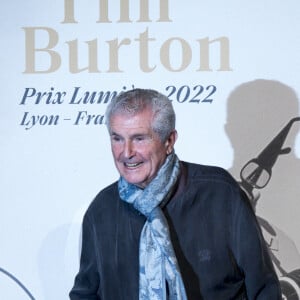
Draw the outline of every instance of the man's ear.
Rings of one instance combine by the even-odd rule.
[[[173,152],[175,141],[176,143],[177,137],[178,135],[176,130],[173,130],[170,134],[165,143],[166,151],[167,155],[168,155]]]

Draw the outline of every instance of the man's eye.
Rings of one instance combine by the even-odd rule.
[[[121,141],[121,138],[117,136],[112,136],[111,139],[112,141],[117,142]]]
[[[146,139],[142,136],[137,136],[136,138],[135,136],[135,140],[138,142],[140,142]]]

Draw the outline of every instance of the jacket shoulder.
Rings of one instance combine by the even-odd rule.
[[[218,166],[214,166],[199,164],[188,162],[183,161],[182,163],[187,170],[188,178],[193,181],[208,181],[218,183],[222,183],[227,184],[233,186],[231,187],[239,188],[238,184],[236,181],[228,171],[223,168]]]
[[[100,210],[104,209],[108,207],[115,202],[118,201],[119,197],[118,190],[117,181],[102,189],[98,194],[97,194],[88,207],[86,214],[93,214]]]

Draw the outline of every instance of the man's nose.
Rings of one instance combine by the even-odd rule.
[[[126,141],[124,144],[124,152],[123,150],[124,157],[129,158],[133,157],[135,153],[134,147],[131,141]]]

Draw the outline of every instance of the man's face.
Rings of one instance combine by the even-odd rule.
[[[176,138],[176,131],[172,132],[170,136],[166,142],[162,142],[157,134],[152,129],[151,123],[153,117],[151,109],[146,109],[138,114],[132,115],[117,113],[111,117],[110,124],[111,146],[115,164],[121,176],[125,178],[130,183],[134,184],[143,188],[148,185],[155,176],[165,160],[167,155],[172,151]]]

